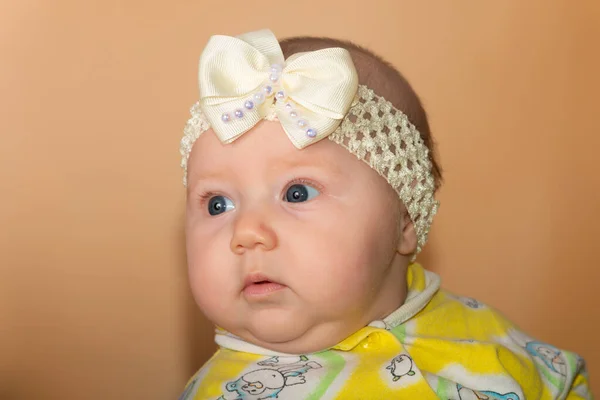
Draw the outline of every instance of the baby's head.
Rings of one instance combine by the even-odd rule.
[[[195,299],[207,317],[222,328],[254,344],[284,353],[309,353],[330,347],[374,320],[385,317],[404,302],[406,294],[406,267],[427,238],[427,230],[438,205],[432,197],[441,175],[434,159],[426,116],[415,93],[397,71],[373,54],[352,44],[331,39],[295,38],[281,42],[281,50],[271,33],[263,31],[236,38],[221,37],[211,40],[202,56],[200,66],[201,101],[193,109],[182,143],[183,165],[186,169],[187,199],[186,234],[190,282]]]

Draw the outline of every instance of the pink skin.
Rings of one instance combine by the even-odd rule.
[[[342,147],[326,139],[301,150],[296,149],[287,137],[279,123],[264,121],[231,144],[221,145],[212,130],[203,133],[194,146],[189,160],[186,235],[189,276],[194,298],[207,317],[217,325],[254,344],[280,352],[300,354],[318,351],[334,345],[373,320],[382,318],[401,305],[406,297],[406,268],[417,243],[414,229],[395,193],[386,181],[367,165]],[[307,185],[317,190],[316,195],[305,202],[297,203],[284,201],[287,189],[294,184]],[[208,213],[208,199],[217,195],[228,197],[233,205],[232,209],[215,216]]]

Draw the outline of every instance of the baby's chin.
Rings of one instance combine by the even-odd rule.
[[[340,321],[336,321],[317,323],[306,318],[294,318],[290,316],[272,316],[268,318],[254,318],[244,326],[232,327],[230,332],[255,345],[277,352],[293,354],[307,354],[324,350],[335,345],[350,335],[353,331],[347,324]]]

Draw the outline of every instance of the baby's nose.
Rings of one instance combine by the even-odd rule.
[[[265,250],[271,250],[277,246],[277,235],[268,221],[268,217],[265,212],[249,211],[244,212],[240,210],[237,215],[234,230],[230,244],[231,250],[237,254],[243,254],[246,250],[253,249],[257,247],[261,247]]]

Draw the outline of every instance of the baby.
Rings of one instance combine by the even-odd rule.
[[[180,399],[513,399],[590,399],[583,359],[577,355],[534,340],[518,330],[494,310],[470,298],[457,297],[440,289],[440,278],[413,261],[424,244],[439,203],[433,198],[441,178],[424,109],[408,83],[393,67],[369,51],[345,41],[315,38],[292,38],[279,43],[271,31],[265,30],[234,37],[213,36],[203,51],[199,67],[200,101],[193,106],[181,145],[187,190],[186,236],[190,283],[195,300],[206,316],[218,326],[215,339],[220,349],[191,379]]]

